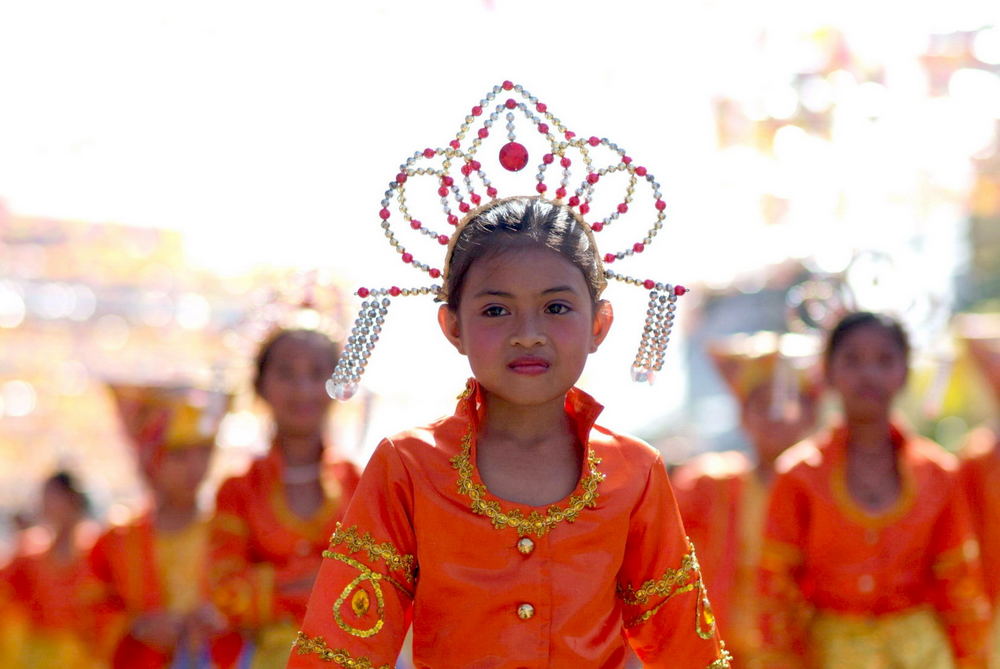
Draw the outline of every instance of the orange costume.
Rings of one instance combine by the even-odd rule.
[[[982,592],[977,544],[971,532],[966,503],[958,488],[955,459],[936,444],[893,427],[891,437],[896,449],[902,491],[896,505],[877,515],[858,506],[848,491],[846,473],[847,429],[841,426],[828,434],[799,444],[780,456],[767,519],[761,569],[762,595],[773,602],[762,620],[762,634],[771,654],[763,667],[909,667],[931,669],[950,667],[984,667],[989,608]]]
[[[54,554],[48,534],[41,528],[32,528],[23,532],[20,551],[0,572],[0,610],[4,614],[0,624],[0,658],[7,669],[61,669],[91,669],[100,664],[86,637],[92,623],[93,608],[87,605],[88,580],[85,556],[96,535],[83,528],[77,534],[80,557],[67,563]]]
[[[254,643],[253,666],[268,667],[283,662],[296,630],[305,613],[311,587],[322,560],[321,555],[360,479],[358,467],[346,461],[327,461],[321,471],[321,481],[327,494],[326,502],[310,520],[301,519],[287,505],[282,474],[285,466],[276,444],[266,456],[255,461],[246,474],[226,480],[218,492],[211,534],[211,585],[215,604],[234,624],[249,633]]]
[[[565,501],[544,508],[506,502],[492,496],[477,473],[475,436],[485,408],[478,384],[471,380],[453,416],[383,441],[374,454],[343,523],[332,538],[288,667],[392,667],[411,619],[414,627],[413,657],[416,667],[623,667],[629,643],[647,667],[729,667],[728,656],[720,643],[693,550],[686,539],[660,455],[643,443],[593,425],[602,407],[582,391],[570,389],[564,405],[587,452],[577,488]]]

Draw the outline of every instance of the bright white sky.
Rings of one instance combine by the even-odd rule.
[[[375,215],[384,189],[402,159],[418,148],[445,145],[472,104],[491,86],[507,78],[523,84],[580,134],[608,136],[657,171],[671,204],[671,236],[657,246],[656,278],[679,282],[725,276],[809,241],[820,247],[833,237],[816,221],[779,239],[741,232],[739,183],[759,188],[753,168],[723,170],[715,151],[711,96],[766,82],[769,61],[750,57],[761,26],[791,44],[821,17],[843,27],[871,57],[908,62],[924,46],[927,32],[979,27],[998,11],[996,2],[808,2],[802,0],[667,2],[569,0],[291,1],[215,0],[0,0],[0,196],[14,212],[182,229],[194,259],[221,271],[238,271],[260,264],[335,267],[357,284],[415,283],[381,239]],[[403,369],[418,378],[462,375],[461,362],[437,340],[415,335],[412,348],[392,347],[389,331],[378,353],[388,359],[371,367],[371,382],[387,392]],[[629,388],[620,403],[634,425],[637,411],[659,412],[679,390],[667,382],[650,391]],[[613,354],[597,361],[593,374],[625,376],[640,324],[634,313]],[[887,151],[906,145],[917,162],[953,164],[956,155],[915,155],[910,134],[888,141]],[[865,226],[862,220],[837,231],[839,248],[851,247],[850,231]],[[885,176],[888,163],[877,161],[857,178]],[[438,361],[447,358],[457,365],[455,374],[438,372]],[[950,173],[960,189],[967,175],[960,169]],[[823,183],[826,172],[801,176]],[[736,196],[720,197],[719,190],[731,186]],[[856,158],[849,148],[838,160]],[[896,101],[906,104],[906,87]]]

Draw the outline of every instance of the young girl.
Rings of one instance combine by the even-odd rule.
[[[728,667],[728,655],[721,646],[693,550],[686,540],[660,454],[646,444],[595,424],[602,405],[574,386],[589,355],[598,349],[612,324],[611,304],[601,299],[606,277],[590,229],[571,208],[536,197],[496,200],[471,213],[452,238],[438,322],[445,337],[468,359],[474,376],[462,392],[454,415],[383,440],[373,455],[346,516],[331,539],[289,667],[387,667],[393,664],[409,624],[414,625],[413,657],[417,667],[623,667],[630,644],[646,667]]]
[[[0,611],[4,612],[0,625],[0,655],[9,669],[27,668],[50,669],[88,669],[100,662],[86,636],[93,611],[86,604],[87,576],[86,555],[97,536],[96,524],[87,518],[87,502],[74,477],[66,471],[60,471],[49,477],[43,486],[41,504],[41,525],[24,530],[19,553],[0,572]]]
[[[247,473],[224,482],[218,493],[210,541],[212,593],[217,607],[252,641],[241,666],[271,668],[283,665],[288,652],[288,641],[302,617],[324,549],[361,476],[352,463],[334,458],[333,450],[325,445],[324,428],[331,401],[324,386],[338,359],[338,347],[319,330],[285,329],[275,332],[261,347],[257,356],[254,388],[271,410],[275,428],[274,442],[267,456],[255,461]]]
[[[827,382],[840,398],[844,424],[794,447],[780,457],[769,506],[761,571],[761,588],[773,605],[761,625],[772,656],[761,666],[865,669],[888,666],[917,669],[984,666],[988,608],[981,588],[977,544],[971,533],[967,508],[957,483],[955,459],[934,443],[912,434],[891,418],[892,401],[905,385],[908,372],[908,339],[898,322],[884,315],[862,312],[846,315],[830,332],[824,357]]]

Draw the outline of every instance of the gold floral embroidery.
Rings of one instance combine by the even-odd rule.
[[[300,631],[293,646],[297,653],[301,655],[312,653],[319,655],[323,661],[334,662],[347,669],[391,669],[390,664],[384,664],[377,667],[366,657],[353,658],[346,649],[329,649],[322,636],[311,638]]]
[[[658,604],[625,624],[627,628],[636,626],[650,619],[674,597],[680,594],[697,590],[695,630],[701,639],[711,639],[716,631],[716,622],[700,572],[700,568],[693,545],[688,539],[689,552],[682,558],[680,567],[668,569],[661,578],[645,581],[638,590],[634,590],[630,585],[618,586],[618,595],[627,605],[634,606],[645,605],[653,598],[663,598]]]
[[[710,664],[706,669],[730,669],[731,667],[732,656],[729,652],[725,650],[724,643],[721,657]]]
[[[365,551],[372,560],[382,559],[391,570],[402,572],[408,582],[413,583],[416,571],[414,564],[415,559],[413,555],[401,554],[390,542],[377,543],[367,531],[362,536],[356,526],[345,528],[338,522],[335,531],[330,540],[330,549],[344,543],[351,553]]]
[[[461,443],[461,452],[451,459],[452,466],[458,471],[459,477],[457,485],[459,493],[470,498],[472,511],[477,514],[487,516],[496,529],[514,528],[521,537],[531,534],[542,537],[561,521],[573,523],[583,508],[596,506],[596,499],[599,495],[596,487],[606,476],[596,468],[601,461],[592,449],[588,449],[588,462],[589,472],[581,480],[582,494],[571,496],[565,508],[554,505],[549,507],[544,515],[535,510],[526,516],[519,510],[503,511],[498,501],[484,499],[488,493],[485,485],[475,483],[473,479],[474,467],[471,458],[471,447],[473,435],[473,429],[471,424]]]
[[[384,611],[385,605],[383,592],[380,583],[384,576],[373,571],[365,565],[349,557],[340,554],[327,552],[324,556],[341,561],[358,570],[360,574],[351,581],[342,591],[336,600],[333,607],[333,616],[339,627],[346,632],[356,637],[365,638],[373,636],[379,633],[384,625]],[[357,594],[365,593],[359,588],[364,581],[370,581],[376,601],[376,621],[369,629],[356,628],[346,621],[341,611],[349,595],[357,589]],[[358,618],[368,612],[370,602],[366,602],[364,609],[360,614],[356,601],[352,600],[352,609]]]

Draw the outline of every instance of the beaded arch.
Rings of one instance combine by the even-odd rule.
[[[578,136],[529,91],[509,80],[492,88],[466,115],[456,135],[445,147],[428,147],[414,152],[401,165],[385,191],[378,214],[379,223],[388,242],[403,262],[435,279],[443,278],[453,241],[461,229],[482,208],[501,196],[484,164],[483,145],[503,120],[506,139],[490,168],[497,166],[511,173],[521,172],[533,160],[530,152],[517,138],[518,115],[543,137],[548,150],[536,159],[533,191],[540,197],[570,208],[592,233],[598,234],[644,206],[653,220],[640,239],[618,250],[598,256],[606,266],[643,252],[662,229],[667,212],[660,185],[648,168],[637,164],[626,151],[606,138]],[[428,295],[446,299],[440,284],[414,288],[359,288],[356,294],[364,300],[342,356],[326,388],[333,397],[344,400],[354,395],[385,321],[393,296]],[[650,290],[646,322],[631,374],[636,381],[650,381],[662,367],[676,308],[676,299],[687,291],[684,287],[624,275],[604,267],[605,277]],[[438,228],[415,216],[407,198],[407,188],[430,176],[440,202],[439,224],[449,227]],[[438,262],[427,262],[417,257],[400,239],[400,224],[412,234],[428,238],[447,251]],[[623,175],[625,183],[612,208],[600,215],[593,211],[595,191],[613,175]],[[642,206],[637,196],[641,188],[648,190],[650,198]]]

